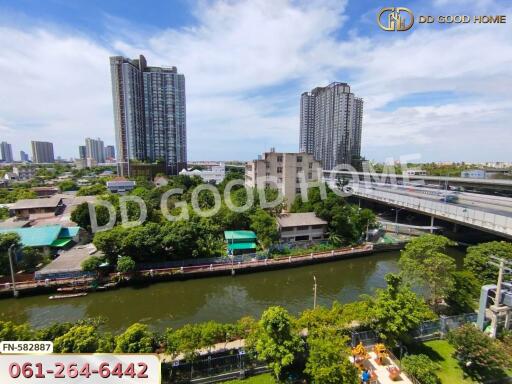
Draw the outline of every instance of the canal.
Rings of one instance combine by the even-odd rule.
[[[60,300],[49,300],[47,296],[35,296],[0,300],[0,319],[18,322],[27,322],[36,327],[45,326],[53,322],[76,321],[84,318],[101,316],[106,319],[105,329],[114,332],[121,331],[134,322],[141,322],[150,325],[153,329],[161,331],[168,327],[178,327],[188,323],[194,323],[215,320],[221,322],[232,322],[246,315],[258,317],[265,308],[274,305],[282,305],[294,314],[313,306],[313,276],[316,276],[318,284],[318,301],[320,305],[330,306],[335,299],[343,303],[355,301],[362,294],[372,294],[374,290],[385,286],[384,276],[388,273],[397,271],[398,252],[383,252],[369,256],[296,268],[251,274],[159,283],[144,287],[129,287],[111,291],[92,293],[87,296]],[[460,265],[463,253],[458,250],[450,250]]]

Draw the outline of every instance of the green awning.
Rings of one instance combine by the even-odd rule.
[[[227,241],[247,241],[256,240],[256,235],[253,231],[243,230],[238,230],[236,231],[224,231],[224,236]]]
[[[245,243],[233,243],[228,244],[228,249],[229,251],[240,250],[255,250],[256,248],[256,243],[247,242]]]
[[[52,242],[51,246],[53,247],[57,247],[59,248],[64,247],[70,243],[71,241],[72,243],[72,239],[68,238],[59,238]]]

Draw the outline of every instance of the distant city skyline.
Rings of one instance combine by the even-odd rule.
[[[347,82],[365,102],[362,153],[366,158],[379,161],[419,153],[419,161],[510,161],[512,98],[510,91],[512,78],[512,24],[478,25],[430,25],[416,23],[408,32],[394,33],[382,31],[375,21],[380,5],[368,0],[294,2],[290,0],[276,2],[264,1],[153,2],[151,7],[131,0],[100,2],[47,0],[43,2],[2,2],[0,6],[0,44],[5,60],[0,61],[0,139],[12,144],[13,154],[29,150],[30,140],[46,140],[54,143],[56,154],[67,159],[77,157],[77,149],[85,137],[100,137],[107,143],[115,143],[110,73],[105,61],[111,56],[135,57],[141,53],[154,65],[175,65],[187,78],[187,123],[188,159],[249,160],[273,146],[278,151],[297,151],[300,97],[303,91],[335,81]],[[503,14],[512,20],[512,4],[508,1],[431,1],[409,0],[406,5],[416,14]],[[479,50],[477,61],[474,46]]]

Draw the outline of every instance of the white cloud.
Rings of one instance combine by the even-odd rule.
[[[364,145],[370,156],[386,157],[385,151],[409,145],[414,153],[471,132],[471,142],[486,142],[488,158],[506,156],[509,152],[501,143],[511,138],[509,121],[512,101],[512,37],[510,25],[464,25],[454,28],[417,25],[410,32],[391,34],[381,31],[370,37],[357,36],[352,32],[342,42],[337,35],[344,22],[345,3],[338,1],[301,2],[256,0],[252,1],[207,1],[199,3],[195,11],[196,23],[184,29],[140,30],[125,23],[116,23],[117,34],[107,38],[104,46],[85,37],[42,29],[0,28],[0,47],[4,53],[0,60],[0,133],[21,149],[27,149],[30,138],[55,140],[57,153],[72,156],[85,136],[99,136],[113,143],[113,124],[108,56],[114,52],[134,57],[141,53],[145,54],[150,65],[175,65],[186,75],[189,158],[217,159],[253,158],[266,147],[276,146],[278,150],[297,150],[300,92],[334,81],[345,81],[350,78],[353,91],[365,99]],[[468,96],[443,105],[404,106],[394,111],[384,112],[382,106],[417,92],[448,92]],[[483,1],[477,6],[492,10],[498,9],[492,1]],[[504,140],[490,141],[487,136],[488,132]],[[454,156],[466,154],[461,148],[455,150]],[[435,7],[443,7],[443,0],[438,0]],[[466,2],[459,0],[458,5],[465,6]]]

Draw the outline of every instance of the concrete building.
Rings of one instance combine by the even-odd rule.
[[[461,177],[464,178],[482,179],[486,179],[487,178],[487,174],[485,170],[479,169],[474,169],[472,170],[466,170],[461,172]]]
[[[63,205],[62,198],[58,197],[50,197],[52,198],[33,199],[29,199],[19,200],[10,207],[10,209],[18,219],[27,219],[33,214],[51,214],[56,215],[64,208]]]
[[[196,169],[192,170],[183,169],[179,174],[182,175],[193,176],[197,176],[201,178],[204,182],[208,183],[212,183],[219,184],[224,180],[226,172],[224,162],[219,164],[213,165],[203,170]]]
[[[312,154],[321,162],[324,169],[329,170],[340,164],[350,164],[361,157],[361,145],[363,100],[351,93],[349,84],[334,82],[325,87],[317,87],[310,92],[306,92],[301,95],[300,138],[300,151]]]
[[[427,172],[425,170],[417,169],[409,169],[402,172],[403,177],[404,176],[427,176]]]
[[[278,227],[281,241],[285,243],[291,243],[303,241],[319,241],[325,239],[327,235],[327,222],[317,217],[314,212],[308,212],[306,213],[291,213],[281,214],[277,219]]]
[[[29,180],[35,177],[37,171],[35,167],[27,165],[28,166],[14,166],[13,168],[13,172],[17,175],[19,180]]]
[[[107,145],[105,148],[105,159],[107,160],[111,159],[115,159],[115,147],[112,145]]]
[[[53,143],[49,142],[35,141],[31,141],[32,151],[32,158],[34,163],[54,163],[55,159],[54,156],[54,152]]]
[[[105,155],[104,142],[99,138],[95,139],[87,138],[85,139],[86,153],[86,159],[92,159],[96,161],[96,163],[105,163]]]
[[[20,152],[20,158],[21,162],[28,162],[29,160],[29,155],[25,152],[22,150]]]
[[[87,150],[85,145],[80,145],[79,148],[79,159],[86,159],[87,155]]]
[[[302,182],[309,183],[318,181],[321,176],[321,166],[319,162],[314,159],[313,155],[305,153],[279,153],[272,150],[263,154],[259,159],[246,163],[245,178],[245,185],[254,188],[263,188],[267,187],[279,189],[283,195],[288,206],[292,204],[297,195],[301,194],[300,186]]]
[[[136,185],[136,182],[132,180],[127,180],[126,178],[122,177],[117,177],[110,181],[107,181],[106,185],[108,190],[112,193],[125,193],[134,189]]]
[[[177,174],[179,170],[186,168],[187,157],[186,138],[186,122],[185,79],[183,74],[178,74],[176,67],[148,67],[145,58],[141,55],[138,59],[132,60],[119,56],[110,57],[116,139],[118,170],[118,175],[132,175],[131,161],[135,160],[151,162],[164,161],[167,174]]]
[[[12,163],[13,162],[12,145],[4,141],[0,143],[1,160],[4,162],[8,163]]]

